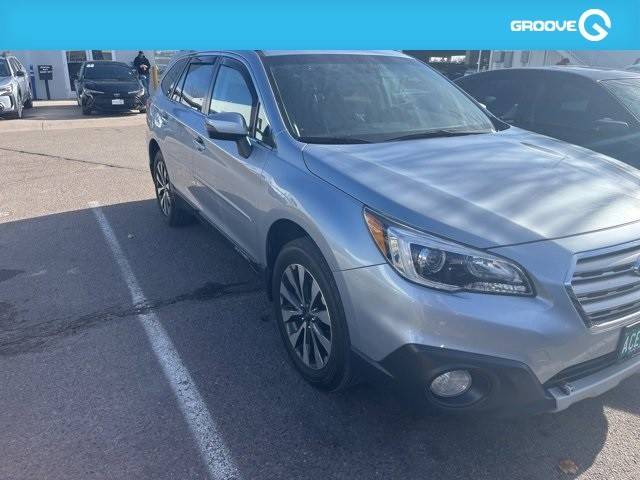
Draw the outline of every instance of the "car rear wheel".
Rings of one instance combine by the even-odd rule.
[[[158,151],[154,158],[152,173],[158,205],[168,225],[172,226],[178,226],[190,223],[193,219],[193,215],[187,209],[187,208],[174,192],[162,153]]]
[[[350,344],[347,326],[340,296],[329,266],[316,245],[308,238],[300,238],[286,244],[276,259],[272,280],[274,312],[280,334],[290,358],[296,368],[306,381],[317,387],[325,390],[336,391],[344,389],[350,385],[353,379],[350,357]]]
[[[24,108],[29,109],[33,108],[33,99],[31,94],[30,94],[28,99],[27,100],[24,104]]]

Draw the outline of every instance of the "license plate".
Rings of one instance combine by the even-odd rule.
[[[619,360],[624,360],[634,356],[640,353],[640,322],[625,328],[622,332],[618,352],[618,356]]]
[[[124,105],[124,100],[122,99],[114,99],[111,101],[112,105]]]

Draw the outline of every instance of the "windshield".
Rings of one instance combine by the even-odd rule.
[[[0,77],[5,77],[10,76],[10,72],[8,62],[4,59],[0,59]]]
[[[490,132],[495,128],[488,116],[465,95],[440,75],[419,61],[410,58],[376,55],[317,54],[267,56],[264,61],[280,104],[280,108],[292,135],[302,141],[313,143],[377,142],[431,136]]]
[[[87,79],[114,80],[131,80],[136,78],[134,70],[129,66],[125,64],[111,63],[99,63],[87,63],[85,67],[84,77]]]
[[[632,79],[608,80],[602,82],[611,93],[638,119],[640,119],[640,78],[630,78]]]

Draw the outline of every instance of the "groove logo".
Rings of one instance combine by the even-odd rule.
[[[512,20],[510,24],[510,30],[513,32],[578,32],[588,41],[595,42],[603,40],[608,34],[612,24],[610,17],[606,12],[600,9],[588,9],[581,14],[578,20]]]

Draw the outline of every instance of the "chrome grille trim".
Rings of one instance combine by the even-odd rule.
[[[576,307],[588,327],[600,327],[632,320],[640,316],[640,272],[636,269],[640,256],[640,241],[632,243],[583,253],[576,255],[573,271],[569,275],[567,283],[567,289]]]

